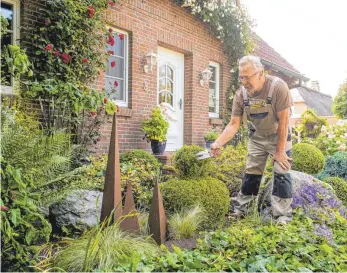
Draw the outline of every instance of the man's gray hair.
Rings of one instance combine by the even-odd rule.
[[[256,70],[257,68],[257,71],[262,71],[264,68],[261,62],[259,57],[254,56],[250,55],[249,55],[241,58],[238,63],[239,63],[239,67],[245,66],[245,65],[249,64],[249,63],[253,65]]]

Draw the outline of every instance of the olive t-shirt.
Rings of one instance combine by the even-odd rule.
[[[277,113],[292,106],[293,106],[293,101],[287,84],[281,79],[277,78],[278,80],[275,85],[272,97],[272,107],[276,116],[277,121],[278,120]],[[265,82],[264,87],[253,95],[248,94],[249,98],[249,102],[250,108],[258,108],[266,106],[267,98],[270,87],[272,82],[275,77],[269,75],[265,75]],[[244,104],[243,100],[243,96],[241,88],[237,90],[233,100],[232,116],[237,117],[241,117],[243,114]]]

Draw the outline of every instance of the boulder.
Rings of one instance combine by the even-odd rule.
[[[292,185],[293,199],[292,206],[293,208],[302,207],[306,213],[310,213],[312,209],[316,209],[322,212],[330,208],[339,209],[341,214],[344,216],[345,212],[344,208],[341,208],[342,203],[335,194],[333,188],[328,184],[317,179],[311,175],[296,171],[290,171],[292,179]],[[259,212],[266,218],[270,217],[271,198],[273,183],[273,178],[268,181],[259,195],[258,203],[259,207]]]
[[[49,213],[53,231],[61,231],[62,227],[76,228],[82,230],[95,226],[99,223],[103,193],[98,191],[82,190],[76,190],[67,195],[65,199],[57,203],[51,205],[49,209]]]

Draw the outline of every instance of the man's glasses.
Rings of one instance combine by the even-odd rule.
[[[239,81],[240,82],[244,81],[248,81],[253,77],[261,71],[257,71],[257,72],[250,76],[240,76],[238,77]]]

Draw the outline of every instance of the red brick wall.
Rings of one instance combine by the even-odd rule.
[[[24,1],[20,1],[21,9],[21,16],[20,20],[21,28],[20,32],[21,40],[21,45],[26,49],[28,54],[31,54],[31,42],[30,35],[33,31],[34,27],[37,25],[43,25],[42,16],[42,9],[44,9],[46,5],[46,0],[26,0]]]
[[[185,73],[184,92],[185,96],[184,119],[184,144],[204,144],[203,135],[210,128],[208,112],[209,91],[207,86],[201,87],[199,82],[200,78],[200,72],[206,68],[211,60],[220,64],[221,73],[220,98],[220,113],[223,112],[226,94],[229,84],[231,75],[228,60],[222,53],[222,44],[207,31],[208,26],[199,21],[187,11],[170,0],[121,0],[106,16],[107,21],[111,23],[112,27],[127,31],[130,35],[129,54],[132,58],[129,70],[129,90],[130,94],[129,105],[130,110],[122,109],[119,118],[119,128],[120,150],[125,150],[137,148],[146,149],[150,148],[149,144],[142,140],[143,134],[140,129],[142,120],[149,116],[157,101],[157,67],[148,74],[144,73],[143,68],[145,55],[152,50],[156,53],[158,46],[164,47],[185,54]],[[111,126],[110,122],[102,127],[102,138],[97,147],[98,153],[107,152]],[[104,75],[100,75],[98,86],[100,90],[104,85]],[[145,79],[150,83],[146,92],[143,87]],[[122,114],[125,110],[131,113],[130,117]]]
[[[220,119],[222,116],[231,75],[228,61],[222,52],[222,44],[208,32],[208,26],[198,20],[186,10],[178,5],[172,0],[120,0],[117,5],[105,13],[106,21],[112,26],[126,31],[130,34],[129,38],[129,105],[127,109],[122,108],[119,114],[119,135],[120,147],[121,151],[138,148],[150,150],[150,145],[142,139],[144,135],[140,129],[142,120],[149,116],[157,101],[157,78],[156,67],[148,74],[144,73],[143,68],[145,61],[144,56],[152,50],[157,53],[158,45],[184,54],[185,58],[184,105],[184,144],[193,144],[204,145],[203,135],[211,127],[208,112],[209,91],[207,86],[201,87],[199,82],[200,78],[200,72],[208,66],[210,60],[220,64]],[[21,2],[21,45],[25,47],[30,55],[30,35],[35,24],[43,24],[43,20],[40,16],[47,0],[26,0]],[[94,150],[98,153],[104,153],[108,151],[109,139],[111,131],[111,117],[100,131],[102,136]],[[104,86],[104,75],[101,74],[97,83],[97,87],[101,91]],[[144,83],[146,79],[149,83],[148,89],[144,91]]]

